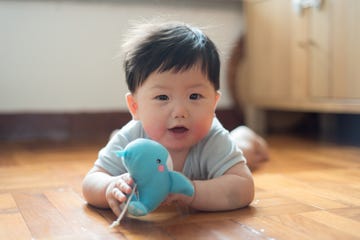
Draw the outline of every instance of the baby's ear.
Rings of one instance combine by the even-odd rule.
[[[216,108],[221,97],[221,92],[220,91],[216,91],[215,99],[215,103],[214,108],[216,111]]]
[[[127,104],[128,109],[130,112],[133,118],[133,119],[137,120],[138,119],[137,114],[138,106],[135,98],[133,94],[131,93],[127,93],[125,96]]]

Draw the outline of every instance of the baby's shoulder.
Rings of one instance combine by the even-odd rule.
[[[144,130],[142,125],[140,121],[132,120],[131,120],[118,131],[116,135],[117,135],[117,137],[125,138],[130,142],[136,139],[141,138],[147,138]]]

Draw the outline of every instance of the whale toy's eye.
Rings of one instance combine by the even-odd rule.
[[[162,162],[160,161],[162,160],[158,159],[155,161],[159,164]]]

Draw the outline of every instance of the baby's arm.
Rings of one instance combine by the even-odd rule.
[[[87,202],[92,205],[96,207],[103,208],[111,208],[114,213],[118,216],[121,211],[120,204],[126,201],[126,194],[130,194],[132,189],[133,181],[128,173],[123,174],[119,176],[112,176],[102,168],[94,166],[85,177],[83,181],[82,188],[83,194]]]
[[[211,211],[225,210],[229,210],[244,207],[248,205],[252,202],[254,195],[254,185],[251,173],[245,163],[238,163],[231,168],[223,175],[217,178],[203,181],[194,181],[195,188],[196,190],[195,197],[191,205],[195,209]]]
[[[242,162],[235,165],[231,168],[222,176],[208,180],[199,180],[193,181],[195,188],[195,194],[193,198],[178,194],[170,196],[171,197],[165,201],[168,203],[172,201],[180,201],[196,209],[206,211],[213,211],[230,210],[244,207],[250,204],[254,197],[254,185],[251,173],[245,163]]]

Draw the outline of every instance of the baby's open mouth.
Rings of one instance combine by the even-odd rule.
[[[172,131],[170,132],[177,133],[183,133],[189,130],[185,127],[174,127],[168,130]]]

